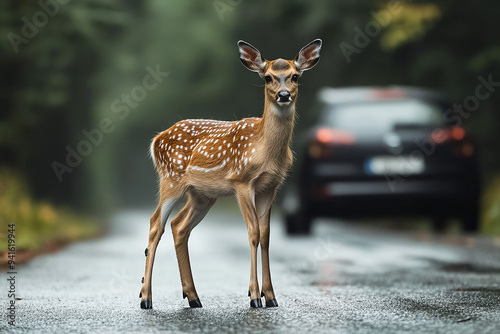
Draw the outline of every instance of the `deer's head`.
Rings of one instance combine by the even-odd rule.
[[[293,60],[278,59],[270,61],[263,58],[258,50],[250,44],[243,41],[238,41],[238,46],[240,55],[240,59],[244,66],[250,70],[258,73],[265,81],[265,88],[266,100],[280,107],[286,107],[295,102],[298,94],[298,81],[303,72],[312,68],[318,63],[320,56],[320,51],[322,43],[321,39],[316,39],[302,48]]]

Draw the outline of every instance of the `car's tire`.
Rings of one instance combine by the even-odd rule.
[[[480,226],[479,214],[479,210],[478,205],[474,205],[474,206],[470,208],[464,212],[461,218],[462,220],[462,228],[465,233],[474,233],[478,231]]]
[[[438,216],[433,217],[432,221],[432,225],[434,232],[439,233],[443,233],[447,226],[448,217],[442,215],[438,215]]]
[[[304,212],[299,212],[295,214],[285,214],[285,221],[286,233],[289,235],[309,235],[311,232],[312,216]]]

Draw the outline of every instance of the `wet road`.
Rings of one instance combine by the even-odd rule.
[[[190,240],[191,261],[197,290],[204,307],[200,309],[187,309],[187,301],[183,300],[171,233],[166,231],[158,248],[153,277],[153,310],[140,310],[138,296],[144,269],[144,249],[146,245],[150,212],[131,211],[114,217],[110,234],[104,238],[72,245],[58,253],[42,256],[18,268],[16,288],[22,300],[17,301],[16,326],[9,326],[3,316],[0,333],[154,333],[158,332],[177,333],[392,333],[498,333],[500,329],[500,246],[490,239],[478,238],[441,237],[376,229],[367,225],[355,225],[344,222],[317,221],[312,238],[286,238],[277,216],[273,220],[271,235],[271,267],[275,291],[279,307],[274,309],[250,309],[247,294],[249,280],[250,258],[246,229],[241,217],[236,211],[224,212],[213,212],[194,230]],[[2,291],[3,306],[7,303]]]

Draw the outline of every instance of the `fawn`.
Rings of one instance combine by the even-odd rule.
[[[188,239],[193,228],[203,219],[218,197],[235,194],[246,224],[251,251],[251,270],[249,293],[251,307],[262,307],[261,296],[266,298],[266,307],[278,307],[272,285],[269,264],[269,254],[270,214],[277,187],[282,183],[293,160],[290,144],[294,123],[296,102],[298,94],[298,80],[303,72],[315,66],[319,60],[322,41],[318,38],[301,49],[293,60],[278,59],[271,61],[264,59],[256,48],[242,40],[238,42],[240,60],[246,68],[259,74],[265,80],[265,102],[263,116],[259,118],[247,118],[237,121],[221,121],[194,119],[181,121],[156,136],[150,145],[150,153],[160,178],[159,203],[150,220],[149,242],[146,251],[146,265],[141,292],[141,309],[152,309],[152,293],[151,282],[155,252],[165,228],[167,220],[175,204],[187,193],[187,202],[180,212],[170,221],[179,268],[184,299],[188,298],[190,308],[202,307],[193,281],[188,252]],[[260,293],[257,275],[257,249],[260,243],[262,262],[262,289]]]

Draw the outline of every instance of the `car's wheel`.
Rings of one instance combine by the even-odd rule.
[[[462,216],[462,227],[464,232],[472,233],[473,232],[477,232],[479,229],[479,210],[478,205],[473,205],[473,207],[467,208],[469,209],[465,211]]]
[[[288,235],[307,235],[311,233],[312,216],[304,212],[299,212],[294,214],[286,214],[285,219],[286,231]]]
[[[433,226],[433,230],[438,233],[439,233],[443,232],[446,228],[447,224],[447,217],[443,215],[437,215],[439,216],[435,216],[432,221]]]

